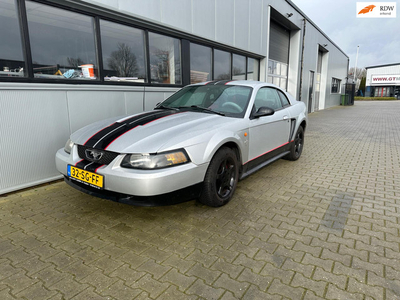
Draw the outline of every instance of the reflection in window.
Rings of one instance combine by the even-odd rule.
[[[259,60],[251,58],[248,58],[247,71],[247,80],[258,80],[259,78]]]
[[[97,67],[94,32],[94,19],[84,15],[30,1],[26,1],[26,7],[32,56],[33,68],[35,78],[73,79],[92,80],[97,78]]]
[[[244,56],[233,54],[233,63],[232,78],[234,79],[241,80],[245,80],[246,78],[246,57]]]
[[[0,77],[20,77],[24,76],[24,68],[25,64],[23,56],[21,38],[16,6],[17,5],[15,0],[0,0],[0,73]]]
[[[207,81],[211,80],[211,49],[210,47],[202,46],[197,44],[191,43],[190,46],[190,69],[191,84]]]
[[[219,80],[227,80],[231,79],[231,62],[230,58],[231,54],[227,52],[219,50],[214,50],[214,79]]]
[[[149,47],[150,57],[151,79],[152,83],[177,84],[181,84],[181,69],[180,46],[180,41],[177,39],[153,33],[149,33]]]
[[[103,59],[103,65],[105,80],[137,82],[146,82],[146,80],[144,46],[144,32],[138,29],[102,20],[100,20],[101,36]]]
[[[272,60],[268,60],[268,82],[272,83],[280,87],[285,90],[287,89],[288,73],[288,65],[284,63]]]
[[[341,80],[334,78],[332,78],[331,94],[332,93],[339,93],[340,91],[340,86]]]

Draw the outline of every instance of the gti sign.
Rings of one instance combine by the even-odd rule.
[[[381,85],[379,84],[386,85],[391,85],[400,84],[400,74],[398,75],[372,75],[370,84],[373,85]]]
[[[356,5],[356,14],[357,18],[396,18],[396,2],[357,2]]]

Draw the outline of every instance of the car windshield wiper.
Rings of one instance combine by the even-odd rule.
[[[158,105],[160,106],[155,107],[155,109],[167,109],[176,111],[180,111],[179,110],[178,108],[170,107],[162,105]]]
[[[221,112],[215,111],[211,109],[202,107],[196,105],[193,105],[189,106],[183,106],[179,107],[179,109],[184,108],[195,108],[201,110],[203,112],[208,112],[216,114],[223,116],[225,116],[225,114]]]

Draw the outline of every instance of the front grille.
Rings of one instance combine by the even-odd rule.
[[[86,155],[86,149],[93,150],[93,148],[81,145],[78,145],[78,153],[79,157],[83,159],[101,164],[107,165],[111,163],[119,154],[119,153],[109,151],[101,150],[97,150],[96,148],[96,151],[100,152],[103,154],[101,158],[98,160],[96,160]]]

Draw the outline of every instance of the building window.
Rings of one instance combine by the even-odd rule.
[[[143,83],[146,82],[146,76],[144,42],[144,31],[134,28],[102,20],[100,21],[102,52],[103,58],[104,80],[107,81],[118,81],[139,82]]]
[[[247,58],[247,80],[258,80],[259,78],[259,59]]]
[[[94,19],[88,16],[29,1],[26,1],[26,9],[28,21],[29,34],[31,45],[32,58],[34,78],[94,80],[98,78],[95,42],[94,33]]]
[[[25,64],[23,56],[21,38],[19,23],[17,15],[17,5],[15,0],[0,0],[0,41],[1,39],[0,48],[0,77],[23,77]]]
[[[233,64],[232,75],[232,79],[241,80],[245,80],[246,78],[246,57],[241,55],[233,54]]]
[[[197,44],[191,43],[190,46],[190,80],[191,84],[208,81],[211,80],[212,64],[212,51],[210,47],[202,46]]]
[[[273,60],[269,60],[268,63],[268,76],[267,81],[268,83],[272,83],[278,86],[284,90],[288,89],[287,88],[288,72],[288,64],[287,64]]]
[[[223,51],[215,49],[214,52],[214,78],[212,79],[219,80],[227,80],[231,79],[231,54],[228,52]]]
[[[332,78],[331,94],[332,93],[340,93],[340,88],[341,80],[334,78]]]
[[[162,35],[153,33],[149,33],[149,44],[150,58],[151,80],[152,83],[175,84],[181,84],[181,65],[180,44],[180,40]]]

